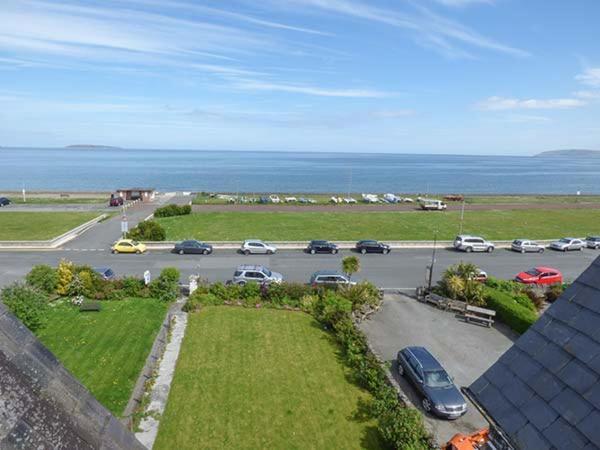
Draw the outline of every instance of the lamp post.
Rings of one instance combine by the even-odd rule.
[[[459,235],[461,235],[463,231],[464,212],[465,210],[465,199],[463,198],[461,210],[460,223]]]
[[[434,269],[436,250],[437,238],[437,229],[434,233],[434,243],[433,247],[431,263],[428,268],[429,269],[428,284],[428,292],[432,291],[431,290],[432,284],[433,269]]]

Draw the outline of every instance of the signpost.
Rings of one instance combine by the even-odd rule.
[[[128,224],[127,217],[124,215],[123,215],[121,223],[121,230],[123,238],[125,237],[128,231]]]
[[[150,284],[151,280],[151,274],[149,270],[146,270],[143,275],[144,279],[144,282],[146,286]]]

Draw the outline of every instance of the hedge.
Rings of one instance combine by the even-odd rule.
[[[190,205],[185,205],[181,206],[174,204],[170,204],[163,207],[157,208],[154,213],[154,217],[159,218],[175,216],[186,215],[190,214],[192,210]]]
[[[536,321],[538,317],[537,313],[528,307],[522,304],[512,296],[505,292],[486,287],[485,290],[487,306],[496,311],[498,319],[507,324],[510,328],[519,333],[523,333]]]

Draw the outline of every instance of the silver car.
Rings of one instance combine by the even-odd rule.
[[[241,253],[246,255],[255,254],[266,254],[270,255],[275,253],[278,249],[274,246],[266,243],[260,240],[245,240],[240,249]]]
[[[494,251],[495,245],[481,237],[465,235],[460,235],[455,238],[453,245],[456,250],[463,251],[468,253],[473,252],[486,252],[490,253]]]
[[[525,239],[517,239],[512,242],[511,247],[512,250],[517,252],[524,253],[532,252],[539,253],[544,253],[544,246],[541,245],[534,241],[529,240]]]
[[[270,270],[266,267],[261,265],[241,265],[237,267],[233,277],[232,282],[236,284],[244,285],[250,282],[254,282],[262,284],[265,283],[280,283],[284,280],[282,274]]]
[[[563,238],[550,244],[550,248],[561,251],[566,252],[566,251],[579,250],[581,251],[587,245],[584,241],[580,239],[567,237],[568,238]]]
[[[596,249],[596,250],[600,249],[600,236],[588,236],[586,239],[586,244],[588,248]]]

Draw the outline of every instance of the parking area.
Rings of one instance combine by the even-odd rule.
[[[399,383],[403,392],[409,399],[424,415],[427,424],[439,443],[444,443],[458,432],[467,433],[473,432],[488,425],[485,420],[473,405],[469,403],[469,411],[462,417],[453,421],[448,421],[425,414],[421,405],[421,399],[414,388],[403,378],[398,376],[395,361],[397,352],[402,348],[408,346],[422,346],[427,348],[442,364],[453,378],[458,387],[468,386],[488,368],[511,346],[517,335],[501,324],[495,324],[493,329],[465,322],[450,312],[442,311],[403,295],[386,295],[381,310],[368,320],[363,322],[360,327],[366,334],[374,350],[387,361],[392,362],[392,373]]]

